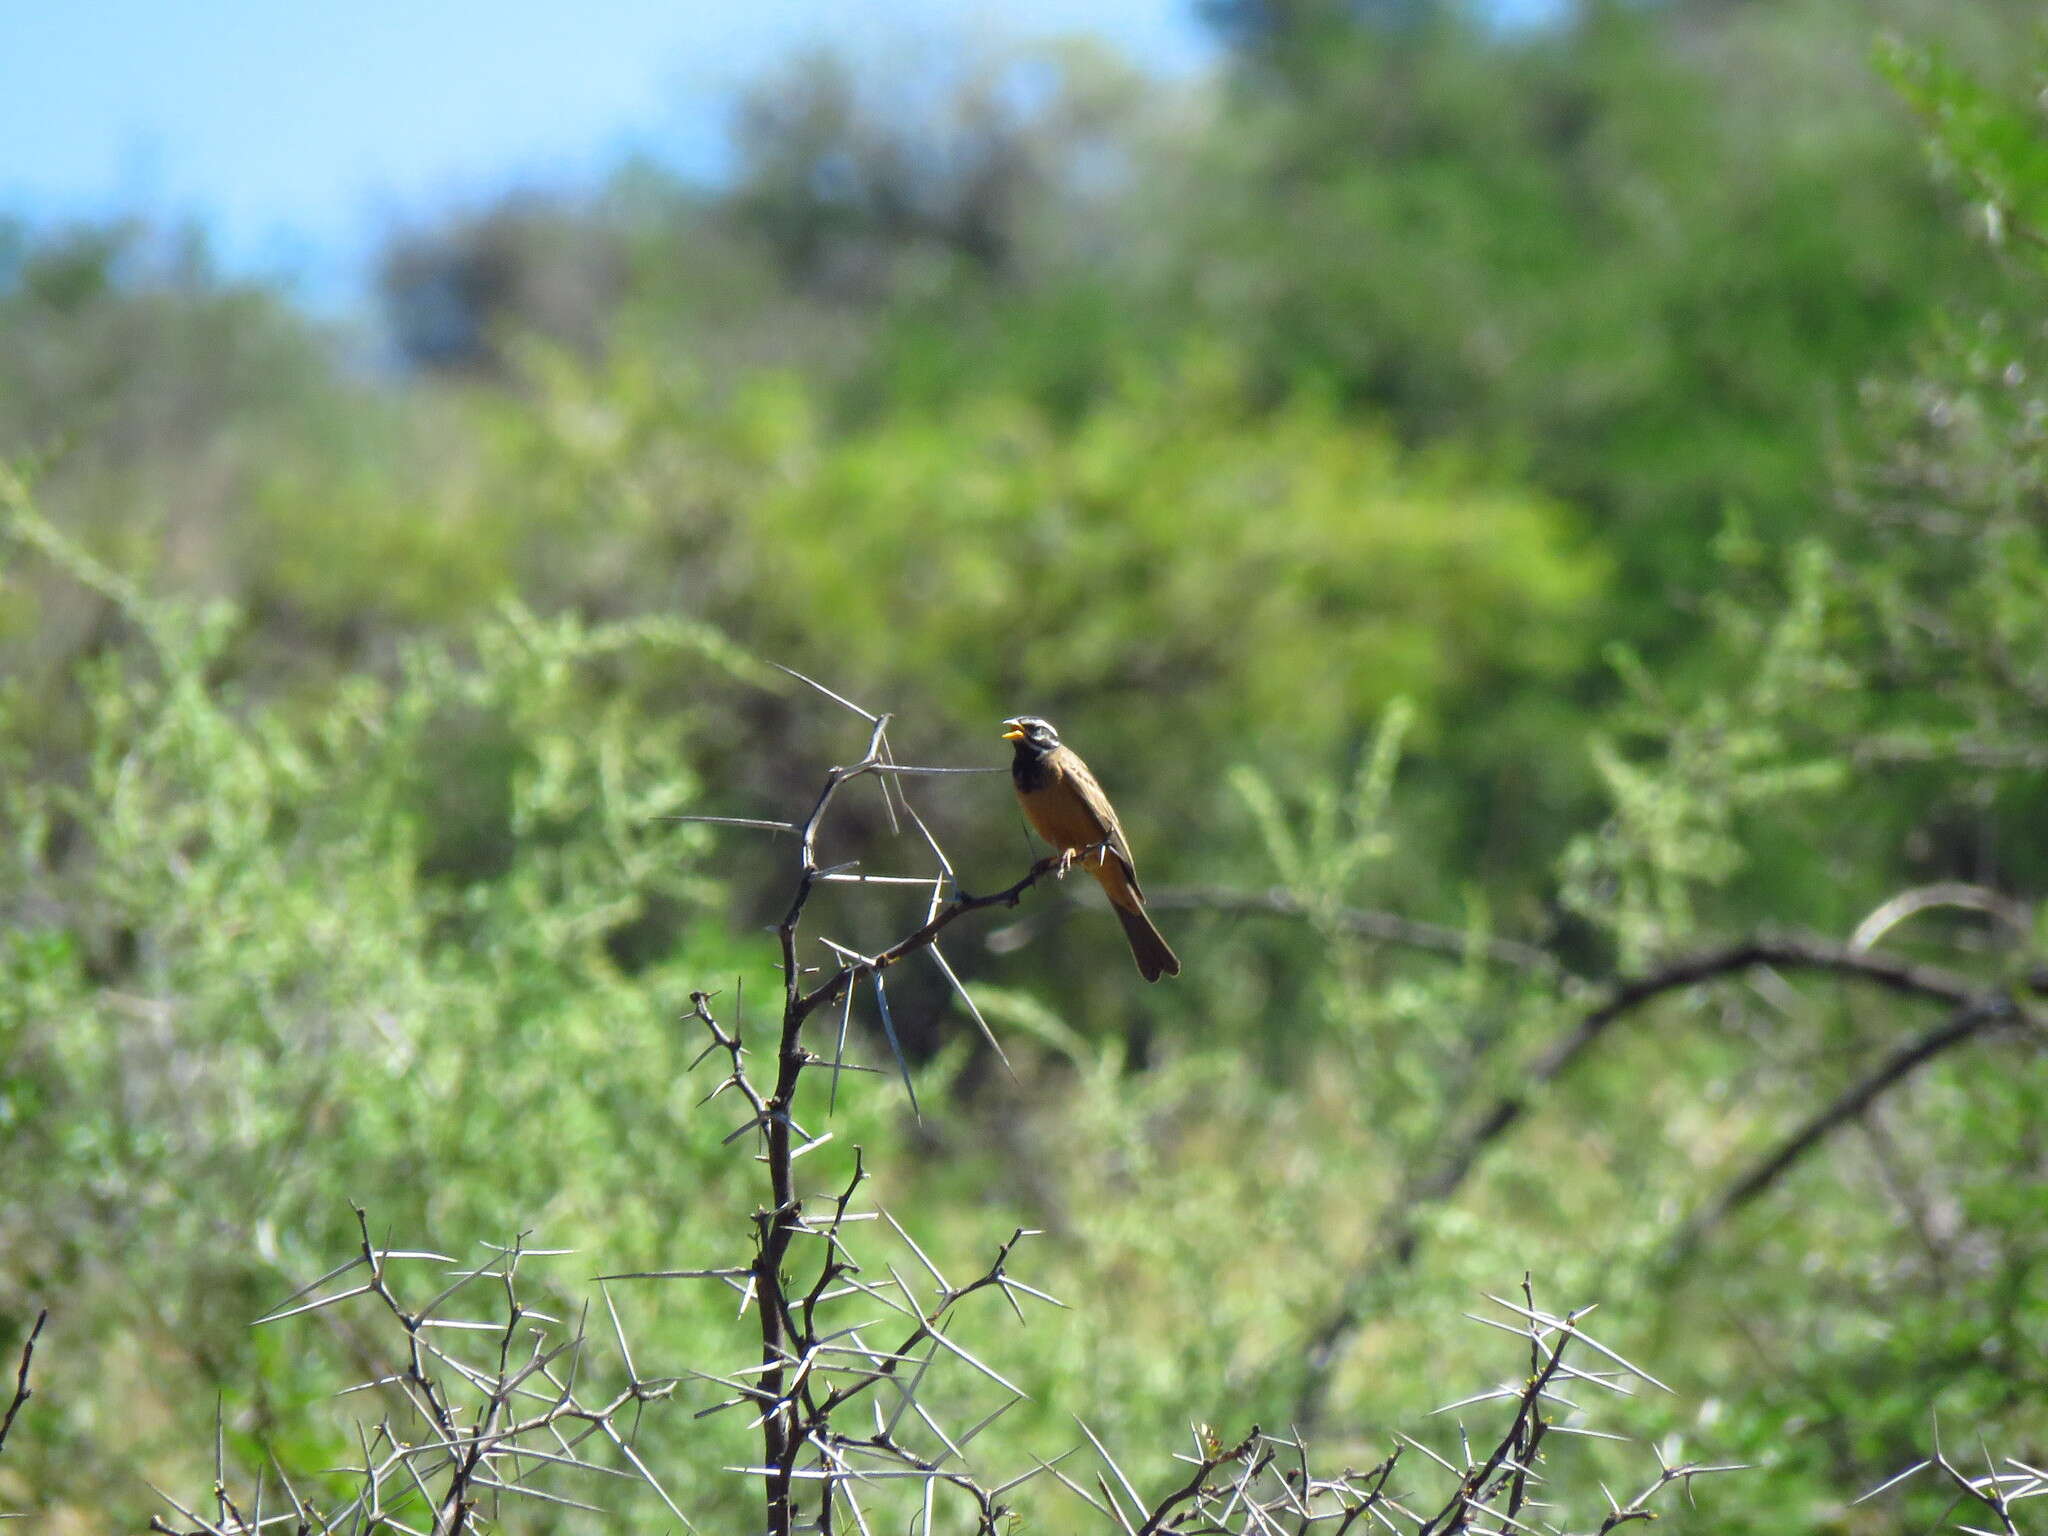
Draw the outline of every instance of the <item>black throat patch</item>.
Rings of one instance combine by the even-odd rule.
[[[1049,762],[1050,753],[1033,749],[1025,739],[1015,741],[1012,768],[1013,781],[1019,793],[1031,793],[1048,787],[1055,781],[1056,775]]]

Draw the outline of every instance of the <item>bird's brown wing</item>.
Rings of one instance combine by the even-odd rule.
[[[1121,867],[1132,894],[1141,903],[1144,897],[1135,872],[1134,860],[1120,822],[1106,793],[1084,762],[1069,750],[1062,754],[1061,769],[1098,829],[1090,842],[1106,841]]]
[[[1019,799],[1033,827],[1057,850],[1071,854],[1106,843],[1108,851],[1088,857],[1084,863],[1115,907],[1142,975],[1149,981],[1180,972],[1180,962],[1147,917],[1128,842],[1106,793],[1082,760],[1070,750],[1061,747],[1044,757],[1041,772],[1017,777]]]

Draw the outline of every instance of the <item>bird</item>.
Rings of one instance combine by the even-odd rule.
[[[1019,802],[1030,824],[1060,855],[1059,872],[1063,875],[1078,857],[1101,885],[1117,913],[1141,974],[1148,983],[1180,972],[1180,962],[1147,915],[1131,852],[1115,811],[1095,775],[1072,749],[1063,745],[1053,724],[1036,716],[1019,716],[1004,720],[1002,738],[1014,743],[1012,775]]]

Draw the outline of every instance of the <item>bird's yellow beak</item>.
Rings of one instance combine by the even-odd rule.
[[[1022,727],[1013,722],[1004,722],[1007,728],[1002,734],[1001,739],[1008,740],[1022,739],[1026,733]]]

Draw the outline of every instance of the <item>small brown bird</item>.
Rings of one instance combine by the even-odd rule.
[[[1178,959],[1147,916],[1130,849],[1112,805],[1097,779],[1078,755],[1062,744],[1053,725],[1039,717],[1021,716],[1004,721],[1003,739],[1014,742],[1013,780],[1021,806],[1034,829],[1061,855],[1062,874],[1078,856],[1099,882],[1117,912],[1140,971],[1148,982],[1181,971]]]

